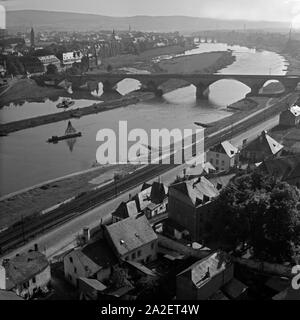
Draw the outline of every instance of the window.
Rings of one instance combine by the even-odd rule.
[[[141,252],[140,249],[137,253],[137,256],[140,257],[141,256]]]
[[[211,157],[210,162],[212,165],[213,163],[213,159]]]
[[[132,253],[132,259],[135,259],[136,256],[135,253]]]
[[[153,251],[154,247],[154,243],[151,244],[151,248]]]
[[[219,156],[219,153],[216,153],[216,157],[219,158],[220,154]]]
[[[125,261],[128,261],[129,257],[127,255],[125,258]]]
[[[71,256],[69,259],[70,263],[73,263],[73,258]]]
[[[222,163],[223,167],[225,165],[225,161],[223,159]]]
[[[32,283],[35,284],[36,282],[36,278],[34,276],[32,279]]]
[[[219,165],[219,160],[217,158],[216,163],[216,165]]]
[[[74,267],[74,273],[77,273],[77,269],[78,268]]]

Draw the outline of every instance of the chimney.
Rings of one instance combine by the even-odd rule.
[[[83,234],[84,240],[86,243],[90,241],[90,229],[88,227],[84,227],[86,228],[83,228]]]

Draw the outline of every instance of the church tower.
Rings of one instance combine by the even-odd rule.
[[[30,37],[30,41],[32,49],[35,45],[35,35],[34,30],[35,29],[31,28]]]

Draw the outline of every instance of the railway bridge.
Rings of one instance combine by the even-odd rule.
[[[115,90],[117,84],[124,79],[133,79],[137,80],[141,83],[141,87],[145,90],[153,92],[160,97],[164,93],[160,87],[165,82],[171,79],[179,79],[195,86],[196,88],[196,95],[197,99],[205,99],[206,97],[205,93],[209,86],[220,80],[227,79],[239,81],[247,86],[251,89],[250,95],[254,95],[256,96],[260,94],[260,89],[270,80],[278,81],[284,86],[284,92],[280,93],[286,93],[294,91],[300,81],[300,76],[276,75],[251,75],[229,74],[201,74],[197,73],[189,74],[176,74],[166,73],[144,74],[128,74],[106,73],[102,73],[100,74],[87,74],[75,76],[68,76],[68,79],[74,88],[79,87],[90,82],[103,84],[103,91],[107,93]]]

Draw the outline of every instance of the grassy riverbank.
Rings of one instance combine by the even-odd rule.
[[[135,170],[138,166],[128,164],[130,165],[114,165],[95,168],[71,175],[40,184],[27,189],[22,192],[17,192],[11,195],[8,195],[2,198],[0,202],[0,230],[20,220],[20,218],[25,218],[40,212],[66,200],[91,190],[97,186],[109,181],[113,178],[115,173],[123,174],[127,174]]]

